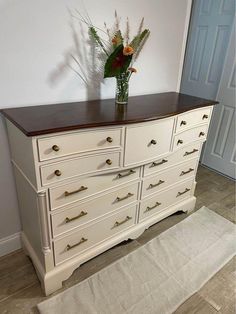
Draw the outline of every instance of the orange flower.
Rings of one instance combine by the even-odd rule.
[[[130,46],[126,45],[128,46],[124,47],[123,52],[124,55],[127,56],[132,55],[134,53],[134,49]]]
[[[122,42],[121,38],[119,36],[115,35],[112,39],[112,44],[116,46],[120,45]]]
[[[127,69],[132,73],[137,73],[137,70],[135,68],[131,67]]]

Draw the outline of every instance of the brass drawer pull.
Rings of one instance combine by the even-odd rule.
[[[182,176],[191,172],[195,170],[192,168],[188,168],[190,169],[186,171],[182,171],[180,174],[180,176]]]
[[[156,145],[157,143],[157,141],[153,139],[152,139],[150,143],[151,144]]]
[[[205,133],[204,132],[200,132],[199,135],[199,137],[204,136],[205,136]]]
[[[178,192],[176,196],[177,197],[178,197],[190,191],[190,190],[191,189],[187,188],[182,192]]]
[[[116,200],[118,202],[122,201],[129,198],[130,197],[134,196],[134,194],[130,193],[129,192],[126,196],[122,197],[117,197]]]
[[[129,216],[127,216],[124,220],[120,222],[116,221],[112,228],[110,229],[112,229],[121,225],[127,222],[131,219],[133,218]]]
[[[107,159],[106,162],[106,164],[111,165],[112,163],[113,162],[109,159]]]
[[[52,147],[52,151],[53,150],[56,152],[60,150],[59,146],[55,145],[53,145]]]
[[[88,189],[89,188],[85,186],[81,186],[80,188],[71,192],[66,191],[64,192],[64,196],[66,196],[66,197],[80,192]]]
[[[150,189],[158,186],[164,183],[166,181],[160,180],[158,180],[160,181],[155,184],[150,184],[149,187]]]
[[[123,173],[119,173],[117,176],[118,178],[122,178],[130,175],[136,173],[136,171],[135,171],[133,169],[129,170],[127,173],[121,174]]]
[[[76,216],[71,218],[67,217],[66,216],[65,222],[68,223],[72,221],[76,220],[88,214],[87,212],[83,211],[82,210],[80,214]]]
[[[208,115],[206,114],[204,114],[202,118],[204,121],[204,119],[208,119]]]
[[[69,245],[69,243],[66,247],[67,252],[68,251],[80,245],[88,240],[89,239],[87,239],[83,237],[82,237],[80,241],[77,243],[73,245]]]
[[[189,152],[187,150],[183,156],[187,156],[196,152],[198,152],[198,149],[193,149],[193,150]]]
[[[150,168],[153,167],[161,165],[169,161],[166,159],[162,159],[162,161],[160,162],[153,162],[150,166]]]
[[[113,141],[114,140],[110,137],[107,137],[106,140],[107,142],[112,143]]]
[[[188,124],[187,123],[187,122],[183,120],[182,122],[181,120],[180,126]]]
[[[177,145],[182,144],[183,144],[183,140],[179,139],[177,142]]]
[[[61,176],[62,174],[63,173],[59,170],[55,170],[54,174],[57,176]]]
[[[153,207],[149,206],[148,206],[144,212],[144,213],[147,212],[151,211],[152,210],[161,205],[161,203],[157,202],[156,201],[155,205],[151,206]]]

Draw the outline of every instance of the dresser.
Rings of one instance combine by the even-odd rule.
[[[194,209],[196,199],[194,195],[196,173],[203,143],[206,139],[213,106],[217,102],[172,92],[142,96],[130,97],[128,106],[116,106],[113,100],[105,100],[36,106],[7,109],[1,111],[6,119],[22,224],[22,244],[26,253],[31,258],[46,296],[61,287],[63,282],[83,263],[124,240],[135,239],[152,225],[178,211],[188,212]]]

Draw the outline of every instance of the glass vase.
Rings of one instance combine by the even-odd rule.
[[[128,103],[129,85],[128,75],[127,73],[123,73],[116,77],[116,96],[115,100],[117,104],[125,105]]]

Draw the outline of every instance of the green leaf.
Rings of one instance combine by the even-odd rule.
[[[100,46],[105,53],[107,56],[108,54],[103,44],[101,39],[98,34],[96,30],[92,25],[90,28],[89,26],[89,33],[95,42],[96,43]]]
[[[134,63],[137,59],[147,40],[150,34],[150,31],[148,31],[143,38],[139,45],[135,51],[133,55],[133,58],[132,59]]]
[[[129,66],[132,59],[132,55],[127,56],[123,55],[123,49],[124,47],[122,43],[121,45],[117,46],[113,52],[108,58],[105,65],[104,78],[111,77],[116,77],[120,75],[122,73],[126,72]]]
[[[117,39],[117,45],[113,45],[115,46],[119,46],[119,45],[123,44],[123,38],[120,30],[118,30],[115,35],[114,37]]]
[[[141,43],[142,41],[145,37],[150,31],[147,29],[144,30],[144,31],[134,37],[135,38],[131,41],[130,46],[136,51]]]

